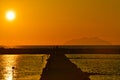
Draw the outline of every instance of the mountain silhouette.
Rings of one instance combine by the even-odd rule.
[[[93,37],[87,38],[89,37],[84,37],[80,39],[73,39],[66,42],[65,41],[65,45],[111,45],[111,43],[102,39],[101,39],[98,37]]]

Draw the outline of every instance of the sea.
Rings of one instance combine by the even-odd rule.
[[[46,66],[47,60],[48,59],[50,55],[44,54],[19,54],[9,55],[5,54],[7,55],[0,55],[0,80],[39,80],[41,76],[43,68]],[[67,56],[72,63],[73,63],[84,72],[90,73],[91,75],[89,76],[90,80],[120,80],[120,54],[70,54],[65,55]]]

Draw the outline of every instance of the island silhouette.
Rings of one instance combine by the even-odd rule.
[[[98,37],[82,37],[84,38],[77,39],[73,39],[65,42],[65,45],[113,45],[111,43]]]

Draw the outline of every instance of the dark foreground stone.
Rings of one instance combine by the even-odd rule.
[[[78,67],[70,61],[64,54],[54,53],[56,54],[51,54],[49,58],[45,68],[43,70],[40,80],[90,80],[89,77],[89,75],[83,72],[82,72],[80,68],[76,68]]]

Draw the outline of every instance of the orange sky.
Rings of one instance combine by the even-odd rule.
[[[71,0],[0,0],[0,45],[29,45],[33,45],[38,45],[63,44],[67,41],[73,39],[78,39],[84,37],[99,37],[114,44],[118,44],[120,45],[120,18],[120,0]],[[16,18],[15,20],[10,22],[5,19],[5,12],[9,10],[14,10],[16,13]]]

